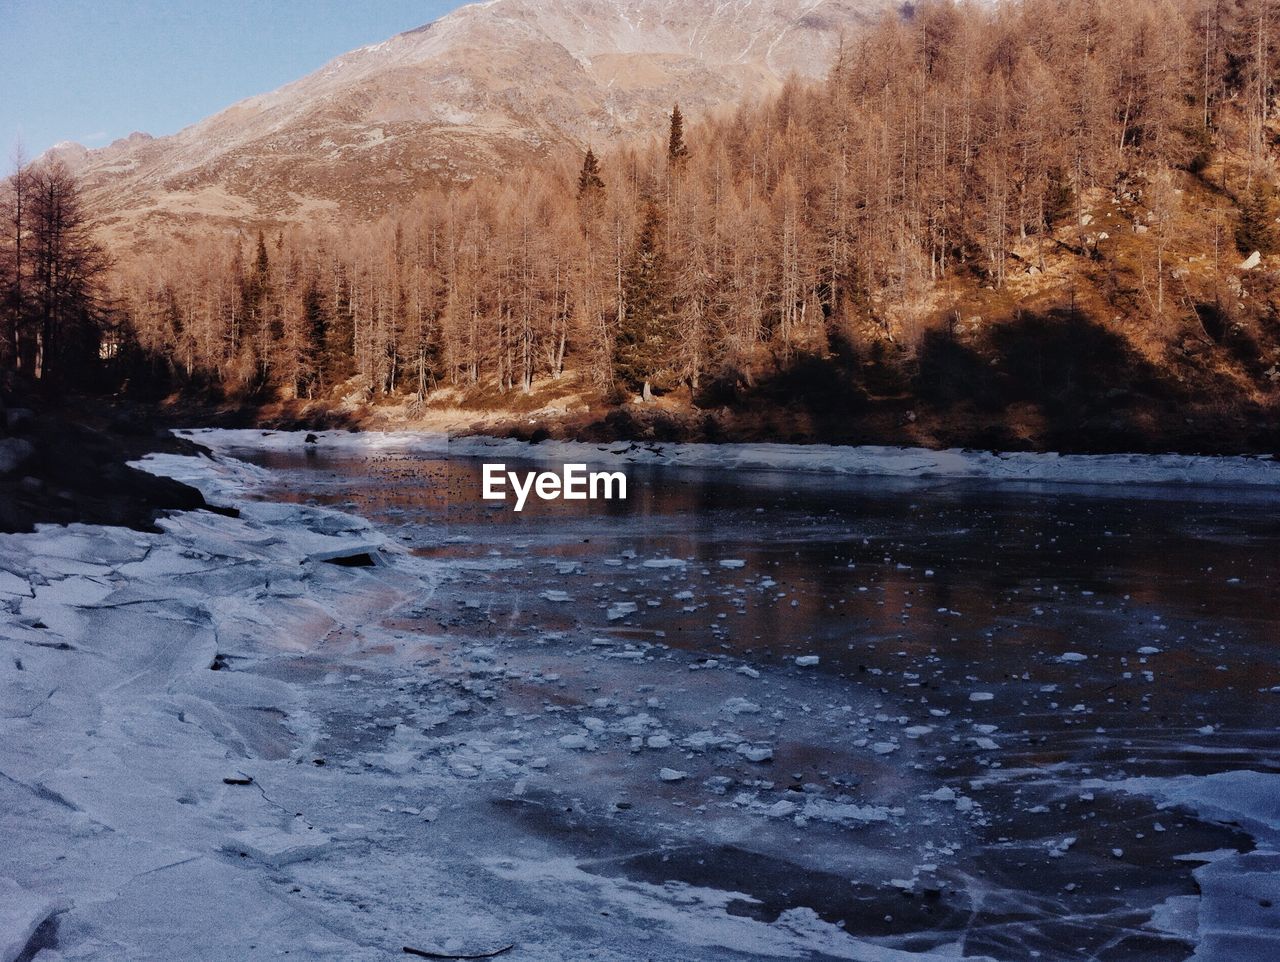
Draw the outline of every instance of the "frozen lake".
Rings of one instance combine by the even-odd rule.
[[[786,827],[746,845],[687,838],[657,857],[624,823],[576,831],[587,814],[531,820],[575,857],[609,855],[615,870],[653,879],[746,888],[761,904],[739,909],[766,919],[800,904],[860,935],[901,936],[918,929],[964,931],[966,951],[1002,958],[1054,958],[1181,959],[1189,950],[1175,934],[1147,931],[1153,906],[1196,891],[1186,853],[1253,846],[1241,833],[1161,812],[1147,799],[1082,786],[1094,780],[1276,771],[1280,757],[1280,518],[1267,498],[1149,490],[1143,497],[1048,486],[1032,490],[972,483],[900,484],[888,479],[836,480],[764,472],[728,479],[714,470],[632,467],[627,503],[532,503],[521,513],[481,503],[478,459],[328,454],[259,454],[281,481],[267,496],[322,503],[370,517],[425,557],[503,563],[473,586],[459,609],[424,613],[432,628],[567,654],[556,668],[576,679],[574,650],[591,638],[656,648],[672,668],[659,693],[677,700],[687,691],[719,710],[716,679],[689,670],[727,656],[789,679],[783,699],[765,698],[747,726],[774,750],[767,768],[647,750],[644,768],[595,772],[602,794],[635,795],[659,760],[691,772],[677,794],[689,806],[709,803],[705,780],[719,776],[747,782],[753,806],[840,795],[906,812],[849,840]],[[971,799],[977,812],[950,838],[934,803],[912,794],[922,781]],[[582,678],[562,689],[582,706],[607,687]],[[689,725],[714,728],[724,715],[693,715]],[[901,880],[867,868],[880,859],[897,869]],[[798,668],[796,656],[819,655],[818,667]],[[547,600],[548,589],[563,591],[570,600]]]
[[[219,915],[235,908],[241,949],[319,958],[388,958],[406,944],[463,957],[511,946],[510,959],[918,959],[1268,960],[1280,957],[1280,583],[1280,501],[1264,491],[1061,487],[631,465],[628,502],[532,502],[521,515],[480,501],[480,460],[437,451],[398,452],[276,435],[268,445],[216,431],[201,438],[257,467],[167,457],[154,465],[244,509],[242,520],[183,515],[161,536],[37,535],[0,544],[14,624],[7,636],[23,667],[0,677],[24,708],[0,718],[3,830],[18,841],[0,867],[31,898],[59,903],[55,958],[89,958],[133,932],[139,958],[219,958]],[[142,874],[112,866],[112,838],[130,839]],[[179,925],[136,889],[164,891]],[[367,553],[380,564],[353,568],[323,562]]]

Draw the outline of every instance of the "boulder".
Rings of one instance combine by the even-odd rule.
[[[9,433],[22,433],[30,429],[35,419],[34,412],[25,408],[9,408],[5,413],[5,423]]]
[[[27,463],[34,454],[34,448],[26,439],[13,438],[0,439],[0,476],[5,476],[15,473]]]

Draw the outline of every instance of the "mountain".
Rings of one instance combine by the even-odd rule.
[[[567,144],[603,146],[660,129],[676,101],[688,115],[769,94],[790,74],[815,77],[827,70],[843,37],[895,5],[889,0],[492,0],[461,7],[440,20],[337,58],[318,71],[273,92],[247,99],[174,135],[155,139],[139,133],[94,151],[70,143],[51,150],[82,175],[90,202],[116,235],[207,223],[302,219],[335,214],[376,214],[427,185],[462,180],[546,154]]]

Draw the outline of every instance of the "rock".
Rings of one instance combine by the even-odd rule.
[[[155,429],[148,421],[132,413],[124,412],[113,415],[109,422],[109,428],[112,433],[133,437],[147,437],[155,435]]]
[[[688,773],[686,772],[664,767],[660,769],[658,775],[661,780],[665,782],[676,782],[681,781],[688,777]]]
[[[13,474],[26,464],[34,454],[34,448],[27,440],[15,438],[0,439],[0,477]]]
[[[1240,270],[1252,270],[1258,267],[1261,262],[1261,256],[1260,252],[1255,250],[1243,261],[1238,266]]]
[[[10,408],[5,413],[5,423],[9,433],[22,433],[30,429],[34,424],[35,419],[34,412],[29,409],[21,408]]]
[[[310,433],[306,435],[304,440],[304,444],[313,445],[317,444],[319,439],[315,434]]]

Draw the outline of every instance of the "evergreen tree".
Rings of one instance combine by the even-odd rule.
[[[678,104],[674,106],[670,121],[670,131],[668,145],[668,160],[671,165],[677,165],[683,162],[688,155],[689,151],[684,139],[683,128],[683,118]]]
[[[322,374],[325,384],[331,386],[346,380],[355,372],[355,350],[353,346],[355,331],[355,317],[353,299],[353,284],[346,270],[340,269],[336,280],[330,317],[325,331],[324,344],[325,363]]]
[[[624,276],[624,312],[615,349],[615,374],[618,381],[631,389],[638,389],[646,400],[651,398],[651,387],[666,387],[677,346],[677,333],[670,303],[668,265],[661,244],[663,232],[658,206],[650,201],[646,206],[640,234]]]
[[[269,266],[269,261],[263,233],[260,229],[257,238],[257,250],[254,268],[255,274],[258,279],[265,279]]]
[[[1060,166],[1055,165],[1048,170],[1046,177],[1047,181],[1044,202],[1044,214],[1045,226],[1051,230],[1069,216],[1073,208],[1074,197],[1070,181]]]
[[[333,367],[333,361],[329,355],[330,347],[328,338],[329,322],[325,297],[317,281],[313,276],[308,286],[303,300],[304,320],[304,329],[307,340],[307,366],[309,374],[307,389],[316,384],[322,388],[327,387],[326,375]]]
[[[241,303],[242,325],[240,341],[242,345],[250,344],[261,330],[262,310],[267,293],[269,273],[269,259],[264,236],[260,229],[257,238],[257,248],[253,265],[242,289]]]
[[[1246,255],[1256,251],[1266,254],[1271,253],[1274,247],[1275,239],[1270,201],[1266,187],[1261,178],[1256,178],[1251,190],[1240,202],[1240,223],[1236,232],[1236,241],[1239,251]]]
[[[599,163],[592,149],[588,148],[586,152],[578,183],[578,193],[580,198],[586,198],[595,196],[604,189],[605,185],[600,175],[600,168]]]

